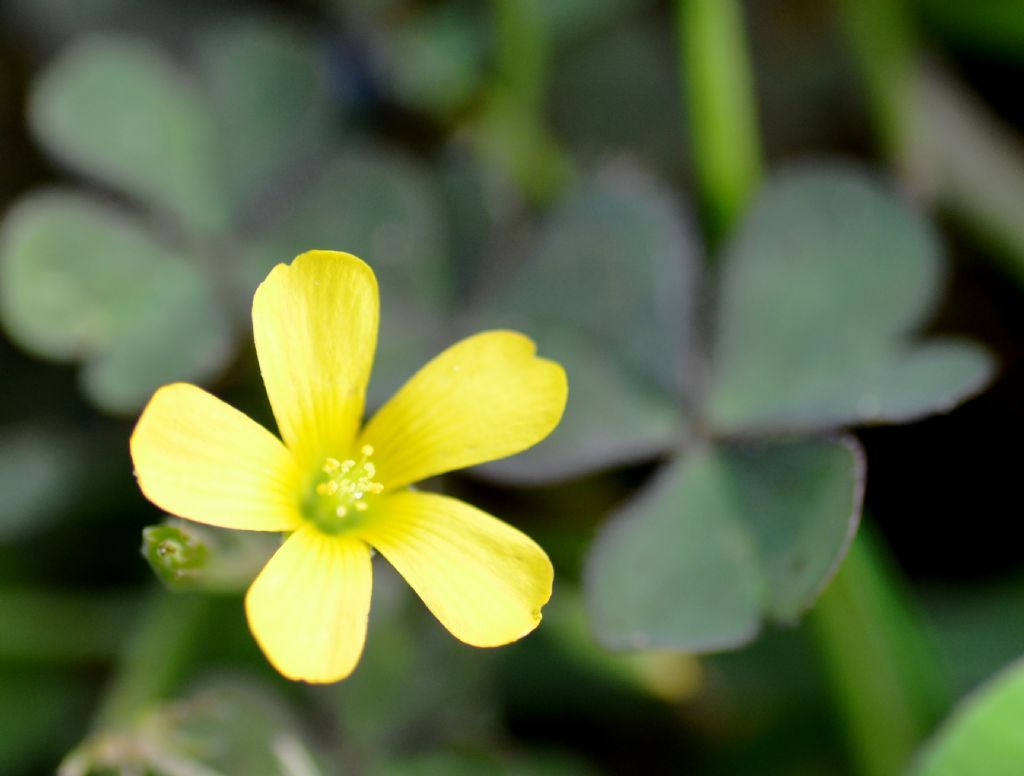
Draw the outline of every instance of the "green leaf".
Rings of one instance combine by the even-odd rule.
[[[0,508],[0,543],[19,539],[47,527],[61,515],[61,511],[75,496],[82,481],[81,451],[76,440],[51,429],[28,426],[22,428],[4,429],[0,434],[0,493],[4,493]]]
[[[541,15],[548,34],[558,43],[575,42],[593,34],[595,30],[622,24],[623,18],[629,14],[650,5],[649,0],[550,0],[537,6],[537,12]]]
[[[612,148],[632,153],[674,176],[686,172],[690,164],[681,142],[686,133],[681,96],[676,77],[676,47],[673,28],[661,16],[648,14],[615,20],[578,40],[561,52],[554,63],[549,104],[553,123],[560,137],[583,158],[602,158]],[[581,4],[590,20],[594,19],[595,0],[584,0]],[[553,4],[543,3],[542,7],[546,10]]]
[[[575,473],[594,467],[646,457],[681,437],[684,387],[697,376],[692,357],[694,302],[698,270],[690,227],[674,197],[660,183],[635,167],[618,163],[581,183],[559,206],[523,260],[505,263],[515,267],[513,278],[497,277],[496,288],[479,303],[471,318],[476,328],[510,327],[534,337],[542,354],[564,363],[569,371],[571,397],[564,422],[546,446],[490,467],[488,471]]]
[[[55,157],[83,173],[117,187],[157,207],[169,209],[190,227],[205,232],[223,227],[226,220],[225,203],[216,183],[218,166],[212,123],[203,103],[180,72],[158,50],[141,41],[125,38],[94,36],[79,41],[46,70],[32,92],[29,108],[30,123],[36,136]]]
[[[181,380],[201,381],[216,374],[228,359],[231,348],[231,337],[225,315],[203,275],[184,262],[172,261],[164,264],[154,274],[159,276],[159,289],[149,292],[147,307],[136,309],[130,326],[120,333],[108,350],[86,364],[82,376],[84,390],[97,406],[112,413],[129,412],[143,405],[157,386]]]
[[[969,343],[935,339],[923,347],[910,342],[910,334],[933,309],[941,282],[940,250],[925,221],[894,196],[860,173],[839,167],[809,167],[784,174],[765,187],[724,257],[709,417],[719,431],[812,430],[862,422],[897,422],[948,410],[983,387],[993,373],[993,362],[985,351]]]
[[[594,470],[652,458],[679,447],[688,433],[679,403],[638,382],[632,382],[605,357],[579,342],[553,332],[536,335],[541,355],[556,361],[566,369],[571,396],[558,427],[545,439],[527,452],[484,465],[475,470],[493,480],[515,482],[549,482],[585,474]]]
[[[559,205],[531,250],[528,261],[494,302],[498,312],[532,327],[562,329],[586,339],[590,345],[620,361],[628,373],[673,396],[678,396],[694,334],[695,292],[698,281],[698,256],[691,225],[675,196],[659,181],[635,165],[619,162],[582,181]]]
[[[793,622],[809,607],[834,571],[859,521],[864,462],[856,444],[850,437],[833,440],[787,442],[699,449],[666,468],[652,485],[611,520],[594,544],[587,566],[588,606],[597,636],[610,647],[629,649],[662,648],[690,651],[707,651],[738,646],[753,640],[765,620]]]
[[[205,78],[203,84],[216,121],[219,158],[225,178],[226,195],[237,208],[249,204],[255,195],[263,194],[273,176],[281,174],[286,163],[324,146],[329,126],[327,90],[318,61],[321,50],[307,37],[285,27],[250,21],[212,30],[201,40],[200,59]]]
[[[958,704],[951,715],[923,749],[916,767],[910,772],[915,776],[1017,776],[1024,766],[1024,736],[1020,733],[1024,722],[1024,662],[1017,661]]]
[[[166,250],[133,218],[110,206],[78,194],[49,192],[22,199],[6,216],[0,246],[0,315],[11,339],[33,354],[58,361],[84,361],[83,383],[86,393],[101,408],[116,413],[136,410],[160,384],[179,379],[202,380],[221,367],[231,343],[227,323],[203,275],[180,257]]]
[[[420,743],[470,743],[491,738],[499,731],[499,705],[493,677],[496,652],[472,651],[452,638],[437,623],[397,573],[384,563],[375,568],[372,615],[369,625],[368,647],[361,660],[359,669],[350,677],[326,690],[350,751],[364,751],[386,761],[414,740]]]
[[[383,294],[439,307],[446,301],[453,282],[445,262],[446,250],[441,232],[438,193],[426,171],[414,161],[395,152],[371,146],[352,145],[324,163],[295,196],[293,210],[255,237],[250,252],[248,275],[254,289],[273,265],[313,248],[345,251],[355,254],[373,266]]]
[[[484,58],[486,27],[479,15],[464,7],[442,5],[407,15],[403,22],[383,41],[388,77],[399,100],[415,109],[427,111],[443,119],[452,117],[467,105],[480,88],[484,73]]]

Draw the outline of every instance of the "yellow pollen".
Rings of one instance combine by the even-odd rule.
[[[360,459],[341,459],[326,457],[321,467],[321,479],[314,487],[316,501],[310,505],[309,517],[330,533],[341,529],[341,523],[335,522],[352,516],[353,512],[360,513],[368,511],[371,505],[367,497],[383,493],[384,485],[376,480],[377,468],[369,459],[375,449],[370,445],[364,445],[359,449]]]
[[[330,481],[323,482],[318,485],[316,489],[318,494],[323,495],[334,495],[339,489],[339,483],[334,480],[328,480]]]

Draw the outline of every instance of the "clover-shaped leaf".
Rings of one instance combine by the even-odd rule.
[[[700,652],[746,643],[759,631],[764,616],[784,622],[794,621],[819,590],[851,536],[859,514],[863,463],[856,444],[847,439],[701,449],[666,468],[655,484],[621,513],[593,547],[590,568],[591,613],[596,631],[605,643],[616,648],[669,648]]]
[[[201,39],[199,49],[204,91],[215,128],[219,167],[225,193],[238,211],[248,205],[287,164],[296,158],[323,150],[329,139],[328,97],[326,84],[317,60],[318,50],[297,34],[285,28],[261,23],[243,23],[212,30]]]
[[[29,113],[33,131],[51,153],[74,168],[90,176],[112,184],[146,202],[171,211],[185,223],[201,232],[221,226],[226,219],[223,195],[213,171],[218,169],[214,128],[198,94],[168,59],[150,45],[129,39],[99,36],[82,39],[47,70],[32,94]]]
[[[543,479],[576,474],[597,467],[648,457],[669,447],[684,432],[683,379],[691,362],[697,262],[689,223],[676,200],[662,185],[633,165],[621,161],[580,182],[564,199],[529,248],[531,253],[512,278],[499,278],[498,288],[473,315],[475,325],[504,325],[526,332],[542,343],[544,353],[566,365],[572,393],[565,420],[558,429],[535,449],[510,461],[487,465],[486,470],[500,476],[530,475]]]
[[[24,199],[7,215],[0,244],[0,298],[5,329],[18,344],[36,355],[58,361],[84,361],[83,389],[99,406],[113,412],[132,411],[161,384],[174,379],[204,379],[218,368],[229,341],[228,323],[197,269],[155,241],[148,231],[126,213],[88,197],[68,192],[45,192]]]
[[[909,337],[934,305],[941,272],[935,240],[917,215],[871,180],[847,169],[825,166],[785,174],[767,185],[723,257],[717,289],[717,323],[708,388],[692,406],[690,431],[683,440],[682,459],[669,465],[652,487],[614,517],[599,538],[588,561],[588,605],[599,637],[614,648],[653,646],[686,650],[707,650],[740,645],[753,638],[765,621],[790,622],[813,603],[840,561],[859,521],[863,461],[850,437],[821,438],[852,422],[905,420],[950,409],[990,379],[993,365],[986,352],[969,343],[940,339],[918,346]]]
[[[714,360],[715,372],[708,410],[710,423],[725,431],[819,429],[860,422],[905,421],[948,409],[989,381],[994,366],[985,351],[967,343],[942,338],[920,346],[910,341],[909,334],[933,308],[940,278],[939,248],[925,221],[866,178],[839,168],[810,168],[786,174],[767,186],[726,253],[720,291]]]
[[[40,78],[31,94],[30,125],[43,146],[68,166],[133,199],[146,218],[137,218],[87,194],[32,196],[14,208],[5,227],[3,319],[12,338],[34,354],[63,361],[84,361],[82,389],[101,408],[118,413],[137,409],[157,385],[179,379],[203,380],[215,374],[229,358],[231,341],[219,297],[236,291],[247,306],[255,285],[250,276],[267,268],[245,244],[256,226],[281,217],[272,207],[295,202],[287,193],[300,171],[324,154],[333,125],[316,48],[289,28],[248,21],[205,30],[194,46],[195,66],[176,62],[149,43],[128,37],[89,36],[62,53]],[[306,241],[288,257],[310,246]]]
[[[959,704],[948,719],[923,749],[914,768],[909,772],[914,776],[1012,776],[1019,773],[1024,762],[1024,738],[1021,734],[1020,724],[1024,714],[1024,663],[1018,662],[1003,671]]]

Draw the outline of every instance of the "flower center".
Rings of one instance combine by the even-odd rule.
[[[383,485],[376,480],[376,468],[370,459],[374,451],[371,445],[364,445],[360,450],[360,458],[340,460],[332,457],[325,458],[305,505],[307,516],[323,530],[330,533],[337,533],[352,523],[353,519],[370,508],[373,497],[383,492]]]

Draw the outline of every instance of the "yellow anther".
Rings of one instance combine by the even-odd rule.
[[[325,499],[325,503],[316,507],[317,512],[323,508],[332,519],[352,518],[353,512],[363,513],[370,509],[371,504],[367,497],[383,493],[384,485],[376,481],[377,467],[367,459],[373,452],[373,446],[363,445],[360,449],[361,457],[357,459],[351,458],[341,460],[331,457],[325,458],[322,467],[321,481],[314,486],[314,493]]]
[[[339,485],[337,481],[333,480],[328,480],[317,485],[316,490],[319,495],[334,495],[339,489]]]

